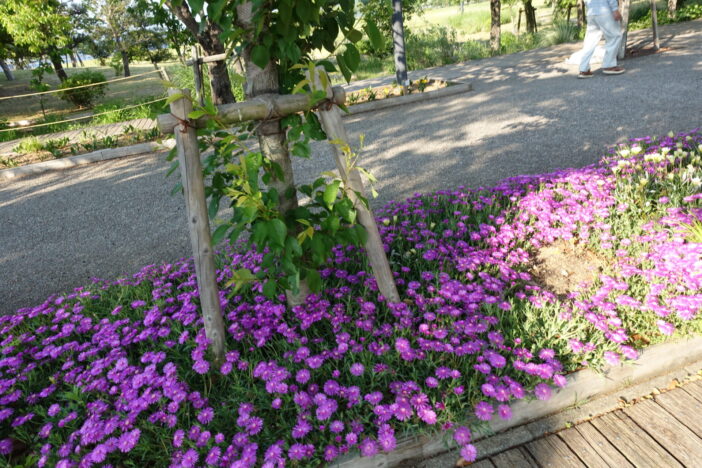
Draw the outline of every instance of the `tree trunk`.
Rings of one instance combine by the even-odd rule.
[[[501,11],[501,0],[490,0],[491,22],[490,38],[491,50],[495,53],[499,53],[500,49],[501,39]]]
[[[222,31],[219,26],[207,20],[204,30],[200,31],[200,25],[195,19],[186,2],[182,2],[176,6],[170,1],[166,1],[166,4],[169,8],[184,25],[202,47],[206,56],[220,54],[225,52],[224,45],[220,38]],[[215,105],[223,104],[236,102],[231,87],[231,82],[228,75],[225,61],[208,63],[208,69],[212,91],[212,98]]]
[[[127,52],[123,50],[121,51],[120,51],[122,59],[124,75],[124,77],[127,77],[132,76],[131,75],[129,67],[129,57]]]
[[[668,0],[667,5],[668,3],[668,16],[672,18],[675,14],[680,2],[678,1],[680,0]]]
[[[287,145],[286,136],[281,124],[280,120],[268,120],[261,122],[256,131],[262,154],[280,166],[283,173],[283,180],[271,180],[270,187],[275,188],[279,196],[279,205],[281,216],[286,218],[299,206],[295,189],[292,165]],[[251,58],[252,47],[248,47],[243,52],[244,65],[246,70],[245,97],[249,99],[262,94],[272,93],[279,94],[279,85],[277,65],[271,60],[263,70],[254,64]],[[300,294],[295,294],[291,291],[286,291],[288,305],[292,307],[303,303],[310,292],[309,288],[305,280],[300,280]],[[253,26],[251,3],[246,3],[237,7],[240,24],[249,32]]]
[[[68,77],[63,67],[62,62],[61,56],[59,52],[55,50],[53,50],[48,53],[49,57],[54,69],[57,76],[61,82],[65,81]]]
[[[76,56],[80,64],[80,67],[85,67],[84,63],[82,59],[80,51],[79,50],[76,54]]]
[[[15,78],[12,71],[5,61],[1,59],[0,60],[0,66],[2,69],[8,81],[13,81]]]
[[[212,93],[212,99],[216,105],[237,102],[233,94],[226,64],[223,60],[217,62],[211,62],[207,64],[208,71]]]
[[[585,25],[584,10],[584,4],[583,0],[578,0],[577,7],[577,26],[582,29]]]
[[[536,18],[535,13],[536,9],[532,6],[532,0],[525,0],[524,3],[524,8],[526,23],[526,28],[528,33],[536,33],[537,31]]]
[[[75,54],[73,50],[72,49],[69,53],[72,65],[72,68],[77,68],[77,60]]]

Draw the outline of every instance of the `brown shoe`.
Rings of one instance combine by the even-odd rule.
[[[593,72],[592,72],[590,70],[583,72],[584,71],[579,72],[578,76],[576,77],[579,79],[585,79],[593,77]]]
[[[615,66],[616,67],[611,67],[605,68],[602,70],[603,74],[610,75],[616,75],[621,74],[625,72],[625,70],[623,67]]]

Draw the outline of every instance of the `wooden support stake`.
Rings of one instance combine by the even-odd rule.
[[[225,346],[225,332],[218,292],[213,248],[211,241],[199,148],[195,129],[189,125],[188,114],[193,110],[190,99],[180,98],[170,104],[171,113],[182,122],[175,129],[175,137],[185,199],[189,233],[191,240],[201,307],[206,335],[211,344],[215,364],[218,365],[224,362]],[[190,97],[190,90],[168,89],[169,96],[180,93]]]
[[[659,37],[658,32],[657,11],[656,2],[655,0],[651,0],[652,27],[653,38],[654,50],[658,51],[660,48]]]
[[[193,58],[192,65],[194,76],[194,80],[196,91],[196,95],[200,106],[204,106],[204,95],[203,82],[201,70],[201,59],[200,59],[197,47],[193,47]]]
[[[389,302],[401,302],[383,245],[374,216],[371,210],[352,192],[349,196],[354,203],[360,224],[367,230],[367,241],[365,245],[366,252],[380,291]],[[318,115],[322,126],[330,141],[337,140],[348,143],[349,139],[341,118],[339,108],[333,104],[326,108],[319,108]],[[364,194],[363,182],[358,171],[354,169],[347,171],[345,156],[338,144],[332,143],[337,167],[341,176],[349,185],[352,191]],[[323,89],[319,74],[326,73],[323,67],[317,67],[315,77],[308,77],[314,84],[315,89]],[[326,88],[327,98],[332,98],[331,81],[327,75],[327,84]]]

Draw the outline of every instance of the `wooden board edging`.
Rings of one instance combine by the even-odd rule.
[[[618,390],[686,366],[702,359],[702,336],[697,336],[690,338],[685,338],[672,342],[651,346],[643,350],[636,361],[628,361],[619,365],[604,367],[602,374],[589,369],[575,372],[567,376],[568,385],[561,389],[554,389],[552,397],[547,401],[533,400],[529,401],[521,400],[511,404],[513,418],[507,422],[495,417],[490,423],[490,428],[493,433],[501,432],[556,413],[591,399],[609,394]],[[445,437],[435,436],[419,436],[398,440],[397,449],[390,453],[377,455],[371,458],[363,457],[357,454],[345,457],[329,466],[340,468],[389,468],[407,466],[412,463],[436,456],[457,447],[448,444]],[[483,439],[489,435],[475,436],[475,441]]]
[[[170,150],[175,144],[175,140],[171,138],[158,142],[149,142],[117,148],[108,148],[84,154],[17,167],[0,170],[0,182],[13,180],[28,176],[38,175],[57,170],[61,170],[92,163],[113,159],[159,151]]]

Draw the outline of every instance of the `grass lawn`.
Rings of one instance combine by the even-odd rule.
[[[160,75],[156,73],[139,78],[117,82],[108,86],[104,95],[96,104],[101,104],[119,101],[126,105],[144,97],[157,96],[165,94]],[[36,120],[42,117],[41,105],[39,96],[19,98],[2,101],[0,116],[0,120],[16,121],[21,120]],[[30,87],[30,81],[32,77],[30,70],[15,70],[15,76],[16,80],[9,82],[0,77],[0,97],[28,94],[36,92]],[[44,105],[49,116],[66,115],[69,119],[71,113],[86,112],[77,110],[69,103],[60,99],[54,94],[44,95]],[[69,76],[88,69],[103,73],[108,81],[123,76],[115,76],[114,70],[110,67],[98,65],[82,68],[64,68]],[[130,65],[132,75],[155,71],[151,63],[134,63]],[[47,74],[43,81],[51,85],[52,89],[56,89],[59,81],[55,74]]]
[[[388,204],[375,214],[403,302],[390,304],[380,296],[362,251],[339,245],[321,273],[324,290],[291,310],[283,297],[265,298],[262,283],[248,283],[236,292],[229,283],[237,269],[262,269],[263,254],[240,245],[221,251],[218,275],[225,318],[227,358],[216,367],[209,360],[192,261],[187,259],[172,264],[147,266],[132,277],[92,284],[0,318],[0,465],[60,467],[109,463],[115,466],[270,466],[317,467],[345,453],[373,454],[392,451],[405,434],[442,431],[468,462],[476,457],[471,434],[492,418],[512,418],[510,402],[526,398],[549,399],[553,388],[567,384],[564,375],[586,366],[618,365],[637,358],[639,349],[683,335],[700,334],[702,326],[702,134],[695,132],[653,138],[644,136],[609,150],[598,165],[507,179],[493,187],[451,188]]]

